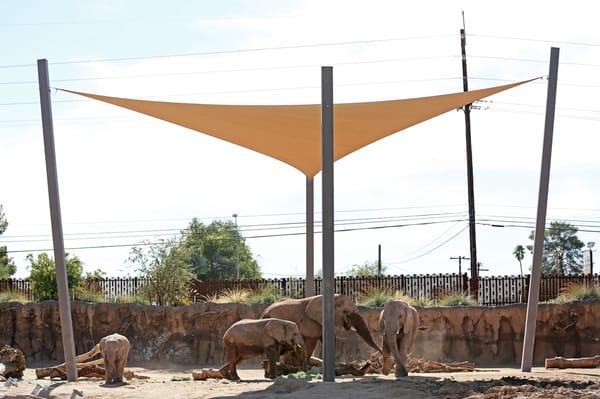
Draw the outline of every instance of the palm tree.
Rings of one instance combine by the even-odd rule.
[[[520,244],[516,246],[513,252],[513,254],[518,261],[520,266],[521,277],[522,275],[523,277],[522,264],[522,260],[524,259],[525,253],[525,248],[521,245]]]

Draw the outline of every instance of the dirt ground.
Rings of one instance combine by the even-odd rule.
[[[535,368],[532,373],[522,373],[515,369],[486,369],[471,373],[413,374],[397,382],[392,376],[369,375],[362,377],[339,377],[336,383],[307,382],[280,378],[274,381],[264,379],[262,370],[242,368],[239,372],[243,382],[232,382],[224,380],[192,381],[181,381],[177,379],[190,377],[193,370],[180,368],[156,369],[132,367],[134,373],[149,376],[148,380],[133,380],[117,387],[105,387],[102,380],[81,378],[77,383],[43,380],[36,380],[34,370],[28,369],[23,380],[15,387],[0,386],[0,398],[48,398],[120,398],[143,399],[198,398],[305,398],[317,399],[348,398],[374,399],[387,397],[412,399],[423,398],[468,398],[472,399],[513,398],[573,398],[600,399],[600,368],[589,369],[546,370],[542,368]]]

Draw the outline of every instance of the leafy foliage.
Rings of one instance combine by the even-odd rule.
[[[377,262],[369,262],[365,261],[362,265],[354,265],[350,268],[346,274],[349,276],[362,277],[373,277],[378,275],[378,266]],[[384,274],[387,268],[386,266],[382,264],[381,271],[382,275]]]
[[[600,286],[594,285],[574,284],[566,288],[561,294],[554,302],[557,303],[565,303],[575,301],[600,301]]]
[[[182,238],[180,243],[176,244],[178,253],[182,256],[184,261],[189,264],[196,277],[202,280],[211,279],[220,280],[237,279],[237,265],[239,264],[241,279],[254,279],[261,278],[260,269],[249,248],[234,223],[222,221],[214,221],[207,226],[194,218],[189,225],[187,229],[182,232]]]
[[[189,283],[193,276],[189,266],[185,263],[184,258],[180,252],[180,248],[175,245],[173,241],[164,241],[160,243],[151,245],[144,248],[139,246],[132,249],[130,254],[129,261],[135,265],[142,276],[149,281],[140,288],[140,295],[146,298],[149,302],[161,305],[181,305],[189,302]]]
[[[0,292],[0,303],[7,302],[14,302],[25,303],[29,302],[29,300],[27,296],[21,292],[17,291],[2,291],[4,292]]]
[[[35,259],[31,253],[27,257],[31,273],[29,278],[31,286],[32,293],[35,300],[40,301],[51,299],[57,299],[58,295],[57,292],[56,269],[54,260],[46,253],[40,253]],[[74,297],[83,280],[82,276],[83,264],[78,257],[66,254],[66,264],[67,278],[70,296]]]
[[[16,271],[16,266],[13,261],[12,258],[8,257],[7,248],[6,246],[0,246],[0,280],[10,278]],[[0,235],[2,235],[6,230],[8,226],[8,222],[3,211],[3,207],[0,203]]]
[[[455,307],[466,306],[477,306],[477,303],[469,296],[462,293],[458,293],[460,294],[455,294],[446,296],[440,299],[438,303],[441,306]]]
[[[542,260],[542,274],[564,275],[569,274],[581,274],[583,266],[583,255],[581,251],[585,244],[577,237],[578,228],[568,223],[556,221],[551,223],[550,228],[545,230],[544,244],[544,248]],[[529,237],[532,242],[534,239],[534,232],[532,231]],[[527,248],[533,254],[533,245],[528,245]]]

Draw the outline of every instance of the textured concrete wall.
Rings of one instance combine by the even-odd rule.
[[[77,354],[88,350],[105,335],[117,332],[128,337],[132,344],[131,361],[150,361],[215,366],[223,363],[222,335],[231,324],[242,318],[258,318],[265,306],[201,303],[180,307],[162,307],[127,304],[92,304],[73,302],[72,309]],[[512,305],[498,308],[467,307],[463,308],[433,308],[419,309],[421,324],[427,329],[419,333],[413,352],[417,356],[435,360],[470,360],[481,366],[515,366],[519,364],[524,330],[525,305]],[[539,308],[535,355],[535,362],[540,365],[547,356],[591,356],[600,353],[600,302],[587,303],[577,302],[563,305],[543,304]],[[29,361],[63,360],[58,309],[55,300],[34,304],[0,303],[0,346],[6,344],[20,348]],[[339,331],[337,343],[338,358],[342,360],[367,359],[372,351],[353,331]],[[380,309],[361,308],[361,312],[378,343],[382,342],[377,322]]]

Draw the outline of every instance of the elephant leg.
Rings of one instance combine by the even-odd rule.
[[[265,353],[268,361],[267,378],[273,379],[277,377],[276,369],[276,365],[280,352],[279,345],[274,345],[265,349]]]
[[[407,349],[406,347],[408,343],[409,337],[400,335],[396,337],[394,348],[392,350],[396,364],[396,368],[395,373],[396,377],[404,377],[408,376],[408,372],[406,368],[407,353]]]
[[[225,354],[227,361],[226,365],[221,368],[225,370],[225,366],[228,366],[226,374],[226,378],[233,380],[241,380],[237,373],[237,363],[239,362],[240,358],[238,354],[237,349],[232,345],[225,345]]]
[[[312,357],[312,355],[319,340],[315,338],[313,338],[303,337],[306,349],[306,353],[307,363],[310,366],[322,367],[322,362],[320,359]]]
[[[390,354],[391,352],[387,341],[387,337],[384,335],[383,339],[382,364],[382,374],[387,375],[389,374],[391,368],[389,363],[390,359]]]

